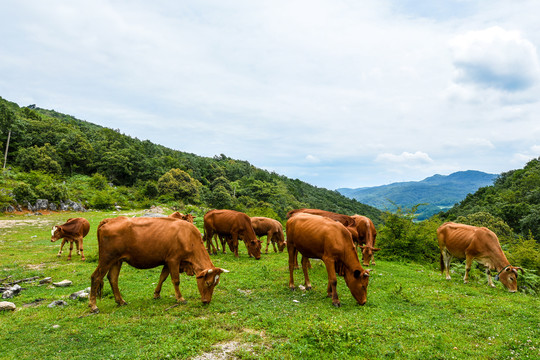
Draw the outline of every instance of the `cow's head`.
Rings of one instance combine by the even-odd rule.
[[[360,267],[352,271],[345,271],[345,281],[353,296],[356,300],[359,305],[364,305],[367,300],[367,290],[369,279],[369,270],[365,270]]]
[[[213,267],[209,269],[204,270],[197,274],[196,278],[200,294],[201,294],[201,300],[205,305],[211,302],[212,297],[215,286],[219,283],[220,274],[230,272],[227,270]]]
[[[370,266],[370,265],[373,260],[374,252],[378,251],[381,249],[379,248],[375,248],[371,246],[365,245],[361,245],[363,246],[360,246],[362,253],[362,262],[364,266]]]
[[[506,268],[501,271],[498,275],[498,278],[501,283],[511,292],[516,292],[517,290],[517,284],[518,270],[520,270],[523,274],[523,269],[519,267],[507,266]]]
[[[51,232],[51,242],[54,242],[63,237],[62,234],[62,228],[59,226],[53,226]]]
[[[248,253],[254,257],[258,260],[261,258],[261,241],[256,238],[249,240],[249,239],[245,241],[247,247]]]

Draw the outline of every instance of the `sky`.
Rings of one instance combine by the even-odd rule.
[[[210,157],[222,154],[235,159],[246,160],[255,166],[327,189],[355,188],[424,179],[428,176],[466,170],[477,170],[496,174],[523,167],[529,160],[540,156],[540,26],[538,1],[460,0],[276,0],[268,1],[234,0],[80,1],[0,0],[0,96],[21,106],[33,105],[53,110],[177,150]]]

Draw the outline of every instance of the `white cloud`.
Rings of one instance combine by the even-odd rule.
[[[478,31],[471,31],[454,37],[449,44],[453,56],[452,60],[455,67],[454,81],[459,84],[477,86],[481,88],[492,88],[509,92],[525,90],[536,84],[540,77],[540,65],[535,46],[517,31],[509,31],[497,26]]]
[[[320,163],[320,159],[318,157],[311,155],[307,155],[306,158],[305,158],[308,163],[317,164],[315,163]]]
[[[404,152],[398,155],[387,153],[379,154],[375,161],[382,162],[398,163],[406,165],[415,165],[425,163],[432,163],[433,161],[428,154],[420,151],[414,152],[416,153]]]

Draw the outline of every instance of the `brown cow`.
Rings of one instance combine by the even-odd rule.
[[[446,271],[446,279],[450,279],[449,268],[452,257],[466,259],[466,269],[464,278],[464,282],[468,283],[468,276],[473,260],[485,266],[489,286],[495,287],[492,280],[490,271],[494,270],[498,272],[497,278],[511,292],[517,292],[517,280],[518,274],[517,270],[524,271],[520,268],[511,266],[503,252],[496,234],[484,227],[478,227],[462,224],[448,222],[437,228],[437,234],[441,255],[440,261],[441,267],[441,272]]]
[[[190,214],[183,214],[177,211],[167,216],[169,217],[183,220],[191,223],[194,224],[194,222],[195,216],[194,216]]]
[[[212,241],[214,234],[218,234],[222,238],[230,239],[231,243],[230,246],[236,257],[238,257],[238,239],[242,239],[246,245],[249,255],[254,257],[258,260],[261,256],[261,243],[256,236],[251,223],[250,217],[244,213],[232,210],[209,210],[204,217],[204,238],[207,244],[207,249],[210,253],[210,247],[213,247],[213,254],[217,253]]]
[[[375,266],[374,256],[374,252],[379,251],[381,248],[375,248],[376,234],[377,234],[376,229],[372,221],[367,217],[359,215],[353,215],[352,217],[355,222],[355,228],[357,239],[358,245],[359,243],[362,250],[362,262],[364,266],[370,266],[371,262]],[[346,228],[350,230],[350,227]]]
[[[88,220],[84,218],[69,218],[65,224],[52,227],[51,234],[51,242],[55,242],[59,239],[63,239],[57,257],[61,256],[63,247],[66,242],[69,242],[70,246],[69,254],[66,260],[71,260],[71,257],[74,243],[76,244],[77,254],[81,255],[81,260],[86,260],[83,251],[83,238],[88,234],[90,227]]]
[[[375,227],[370,219],[364,216],[358,215],[351,216],[318,209],[309,209],[303,208],[289,211],[287,215],[288,218],[300,213],[307,213],[327,217],[344,225],[351,234],[355,247],[359,246],[362,250],[362,258],[364,266],[369,266],[372,261],[374,265],[373,256],[375,251],[379,251],[380,249],[374,247],[375,243],[376,231]]]
[[[96,303],[96,297],[101,294],[105,274],[109,281],[118,305],[127,305],[120,293],[118,286],[119,274],[123,261],[138,269],[148,269],[163,265],[159,281],[154,293],[154,298],[159,298],[163,283],[170,273],[175,292],[176,300],[180,303],[187,302],[180,293],[179,284],[179,273],[184,272],[191,276],[195,274],[202,303],[210,303],[214,288],[218,283],[220,274],[228,271],[214,266],[203,244],[200,232],[193,224],[167,217],[159,218],[135,218],[120,217],[102,220],[97,231],[99,250],[99,258],[98,265],[91,277],[91,289],[89,299],[89,305],[92,312],[99,312]]]
[[[278,245],[279,252],[283,252],[286,244],[285,239],[283,232],[282,224],[277,220],[265,217],[251,217],[251,223],[256,235],[260,237],[267,235],[267,240],[265,253],[268,253],[268,247],[271,242],[273,246],[274,252],[277,252],[276,247],[276,242]]]
[[[327,291],[328,297],[332,297],[333,306],[341,306],[337,293],[337,279],[336,272],[345,278],[345,281],[353,296],[360,305],[364,305],[367,300],[367,288],[369,280],[369,271],[362,268],[349,231],[340,223],[324,217],[308,214],[298,214],[289,219],[286,226],[287,236],[287,247],[289,255],[290,288],[294,290],[293,270],[297,252],[302,254],[302,266],[305,279],[305,285],[307,289],[311,289],[311,284],[308,275],[308,258],[319,258],[325,263],[328,275],[328,284]]]

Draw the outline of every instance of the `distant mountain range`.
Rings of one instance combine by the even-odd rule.
[[[415,205],[424,203],[429,205],[418,207],[419,220],[426,219],[435,214],[447,210],[457,203],[461,201],[470,193],[474,193],[481,187],[492,185],[494,181],[499,175],[470,170],[453,173],[446,176],[437,174],[421,181],[399,182],[386,185],[353,189],[347,188],[336,189],[343,195],[355,199],[362,203],[375,207],[381,210],[395,211],[397,206],[408,209]]]

